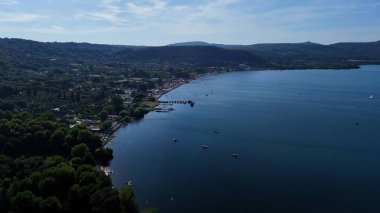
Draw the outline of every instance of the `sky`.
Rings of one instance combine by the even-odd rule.
[[[32,39],[38,41],[83,42],[107,44],[138,45],[145,45],[156,46],[188,41],[203,41],[213,43],[232,44],[276,43],[285,42],[289,43],[310,41],[318,43],[327,44],[345,41],[380,41],[380,0],[374,0],[0,0],[0,37]]]

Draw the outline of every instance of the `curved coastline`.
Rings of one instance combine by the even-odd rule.
[[[158,205],[168,212],[178,212],[178,208],[189,207],[183,199],[198,193],[199,198],[194,201],[196,205],[214,206],[210,192],[223,201],[226,197],[216,185],[227,182],[232,184],[223,185],[224,190],[238,196],[233,202],[252,202],[250,192],[258,197],[262,190],[270,191],[276,199],[292,197],[286,190],[290,183],[298,193],[305,193],[302,187],[309,186],[315,175],[322,180],[312,187],[318,196],[327,196],[325,182],[336,185],[331,189],[338,194],[344,184],[348,184],[350,180],[340,183],[335,181],[349,174],[357,180],[368,176],[349,172],[357,169],[364,164],[376,165],[380,163],[371,156],[363,156],[368,152],[373,152],[375,144],[370,142],[372,137],[377,137],[378,133],[372,131],[375,127],[378,101],[369,102],[367,93],[378,88],[374,76],[378,76],[380,72],[371,72],[371,68],[364,67],[363,70],[346,73],[331,71],[321,72],[317,71],[307,72],[271,72],[231,74],[205,80],[196,85],[182,87],[169,98],[192,97],[200,104],[189,113],[187,107],[179,105],[175,113],[153,113],[148,115],[145,121],[128,127],[120,133],[111,147],[115,148],[115,158],[111,166],[117,173],[112,177],[115,186],[132,179],[138,198],[144,207],[147,200],[153,206]],[[164,206],[174,196],[177,206]],[[292,201],[277,204],[290,208],[294,207]],[[204,95],[209,92],[211,87],[216,88],[210,98]],[[360,84],[353,88],[350,82],[355,82],[359,76]],[[254,92],[248,97],[236,96],[232,94],[249,94],[248,91]],[[334,78],[352,76],[337,83]],[[240,123],[236,128],[228,124],[239,122],[232,119],[238,119]],[[303,202],[308,203],[312,202],[305,194]],[[307,78],[307,82],[299,81],[299,75]],[[300,100],[308,106],[296,107]],[[366,145],[371,151],[359,152],[355,149],[364,150]],[[365,173],[375,175],[376,171],[369,169]],[[239,153],[239,159],[232,158],[232,153]],[[230,100],[237,103],[228,103],[225,97],[234,97]],[[214,128],[219,128],[220,134],[214,134]],[[289,76],[295,76],[296,82],[290,81]],[[198,191],[184,183],[199,187]],[[353,104],[343,104],[348,100],[353,100]],[[202,149],[202,144],[208,145],[208,150]],[[176,144],[171,141],[173,137],[179,140]],[[360,144],[354,142],[359,138],[363,138]],[[327,176],[332,170],[335,178]],[[310,81],[323,83],[310,85]],[[267,185],[257,185],[264,180]],[[373,92],[375,97],[379,96],[379,92]],[[229,109],[235,113],[230,113],[223,111]],[[352,133],[346,137],[342,132]],[[256,208],[260,209],[263,206],[258,203]],[[271,198],[261,194],[265,200]],[[276,83],[285,81],[288,85]],[[329,86],[321,89],[326,82]],[[239,91],[247,86],[244,93]],[[364,82],[361,76],[369,80]],[[161,195],[157,198],[157,189]],[[359,120],[361,125],[354,125]],[[299,157],[306,159],[300,162]],[[194,94],[188,94],[194,89]],[[205,118],[206,114],[212,117]],[[269,90],[256,92],[263,89]]]
[[[211,72],[213,73],[198,74],[196,77],[192,78],[185,79],[185,81],[181,81],[175,84],[171,87],[169,89],[163,90],[161,91],[164,91],[157,95],[155,95],[156,102],[157,101],[162,101],[162,97],[174,90],[182,86],[191,82],[207,76],[219,74],[224,73],[226,72]],[[137,120],[131,120],[133,121],[127,123],[119,124],[113,128],[113,129],[109,135],[105,137],[105,139],[106,143],[104,145],[106,148],[109,143],[112,143],[112,139],[114,138],[116,133],[121,129],[123,128],[127,128],[128,124],[138,121],[139,121],[144,118],[142,118]],[[150,113],[155,110],[150,110],[152,111],[148,111],[145,115]],[[252,71],[259,71],[257,70],[249,70]],[[232,71],[235,72],[241,72],[239,71]],[[156,105],[159,106],[160,104]]]
[[[160,94],[156,95],[155,96],[156,101],[162,101],[162,97],[174,90],[184,85],[196,80],[200,79],[204,77],[221,74],[226,73],[246,72],[265,71],[281,71],[279,72],[288,71],[293,71],[300,70],[295,68],[296,69],[260,69],[240,70],[230,71],[216,72],[212,72],[201,74],[197,74],[197,76],[192,78],[188,78],[184,81],[182,82],[178,82],[168,89],[164,90]],[[111,134],[108,135],[105,140],[106,140],[105,146],[107,146],[107,144],[112,142],[112,140],[115,136],[115,135],[119,130],[123,128],[127,128],[128,124],[135,122],[140,120],[141,119],[137,120],[132,120],[131,122],[119,124],[113,129]],[[311,68],[301,69],[304,70],[348,70],[346,71],[352,70],[356,70],[361,68],[364,66],[371,66],[372,64],[365,64],[357,66],[348,68],[331,68],[327,69],[315,68]],[[147,114],[155,110],[151,110],[146,113]]]

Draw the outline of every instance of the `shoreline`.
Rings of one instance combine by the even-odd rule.
[[[186,79],[176,79],[180,81],[180,82],[174,83],[175,84],[171,87],[167,89],[162,89],[162,92],[158,94],[154,95],[156,101],[158,102],[163,96],[176,89],[195,80],[197,80],[203,77],[219,74],[223,73],[234,72],[240,72],[261,71],[280,71],[307,70],[323,70],[320,68],[309,68],[307,69],[256,69],[244,70],[226,71],[220,72],[218,71],[214,72],[210,72],[201,74],[197,74],[196,76]],[[104,140],[104,147],[105,147],[110,143],[111,143],[113,138],[114,138],[116,132],[118,132],[121,128],[126,127],[131,123],[135,122],[137,120],[132,120],[131,122],[125,123],[118,123],[114,126],[110,128],[112,128],[112,133],[107,134],[107,136],[102,137],[102,140]],[[362,65],[357,66],[359,67],[351,68],[334,68],[336,69],[329,68],[329,70],[353,70],[360,69],[361,66],[365,66],[368,64],[364,64]],[[155,110],[151,110],[146,113],[147,114],[151,112]],[[371,65],[373,64],[369,64],[367,65]]]
[[[198,75],[192,78],[185,79],[185,82],[177,84],[174,86],[168,89],[164,92],[155,97],[157,101],[165,95],[173,90],[178,88],[183,85],[187,84],[195,80],[197,80],[203,77],[210,76],[218,74],[233,72],[237,72],[266,71],[285,71],[304,70],[325,70],[322,68],[309,68],[281,69],[266,69],[262,68],[258,69],[252,68],[253,69],[245,70],[223,71],[207,72],[209,73],[199,74]],[[371,65],[373,64],[364,64],[362,65],[358,65],[357,67],[347,68],[327,68],[327,70],[355,70],[360,69],[361,66]]]
[[[173,86],[165,90],[161,90],[163,91],[155,96],[155,100],[158,102],[160,98],[172,91],[182,86],[200,78],[216,74],[225,73],[227,72],[212,72],[210,73],[200,74],[192,78],[186,79],[181,79],[185,81],[174,84]],[[106,135],[103,134],[105,133],[100,134],[101,138],[104,143],[104,147],[107,147],[108,144],[112,143],[112,139],[115,137],[115,133],[119,131],[121,129],[128,126],[128,124],[135,122],[137,120],[133,120],[127,123],[119,123],[114,126],[111,127],[112,131]],[[151,110],[146,113],[147,114],[151,112],[155,110]],[[249,70],[252,71],[257,71],[255,70]],[[232,71],[235,72],[239,72],[237,71]]]
[[[203,77],[215,74],[218,74],[222,72],[216,72],[212,73],[200,74],[195,77],[187,79],[183,79],[185,80],[184,82],[180,82],[176,84],[172,87],[163,91],[163,92],[159,94],[155,97],[156,101],[157,101],[165,95],[173,90],[178,88],[193,81]],[[234,72],[236,72],[235,70]]]
[[[177,175],[178,171],[184,171],[180,164],[188,163],[196,154],[204,158],[200,159],[206,164],[210,162],[228,162],[227,164],[235,164],[234,159],[230,154],[235,153],[241,154],[238,160],[239,165],[249,166],[249,162],[240,162],[240,160],[264,161],[268,158],[264,156],[260,159],[255,157],[249,158],[256,153],[265,152],[269,147],[259,147],[263,150],[257,150],[258,146],[254,143],[244,144],[244,141],[256,141],[265,138],[266,131],[258,131],[260,134],[245,135],[249,129],[259,126],[261,130],[268,130],[272,129],[270,121],[262,129],[260,123],[269,119],[275,122],[279,119],[270,115],[261,118],[254,124],[250,123],[250,118],[246,119],[247,124],[247,128],[229,132],[223,130],[231,125],[216,126],[220,124],[219,119],[209,123],[207,122],[207,114],[214,111],[210,103],[220,102],[227,105],[217,105],[220,106],[230,106],[230,101],[236,101],[235,97],[242,91],[248,91],[257,95],[253,96],[248,95],[241,98],[239,103],[245,103],[246,97],[254,97],[259,98],[258,102],[250,102],[254,105],[244,106],[244,110],[239,112],[239,117],[232,114],[237,108],[229,108],[231,116],[230,118],[235,118],[237,122],[246,115],[245,110],[250,110],[258,108],[257,112],[266,112],[266,105],[260,104],[261,94],[265,94],[264,99],[273,97],[285,103],[289,100],[282,100],[284,92],[282,89],[277,89],[276,83],[274,91],[272,82],[281,82],[288,75],[293,75],[294,72],[286,72],[282,74],[280,72],[273,71],[269,72],[247,72],[224,74],[203,78],[195,82],[169,94],[166,98],[194,97],[195,100],[201,100],[203,105],[208,109],[204,110],[200,113],[194,111],[186,106],[179,105],[175,108],[182,108],[177,112],[172,114],[156,116],[154,112],[141,122],[148,122],[148,125],[135,124],[129,128],[119,133],[112,146],[116,150],[124,150],[115,152],[115,157],[111,164],[111,168],[115,169],[116,173],[111,176],[116,186],[131,180],[135,183],[134,189],[140,193],[143,197],[136,197],[140,201],[144,201],[148,200],[158,205],[162,206],[166,205],[168,199],[172,196],[177,200],[187,196],[188,192],[182,193],[183,189],[174,189],[167,194],[166,183],[162,184],[161,182],[154,183],[148,187],[144,183],[145,179],[151,177],[165,165],[166,156],[171,156],[179,157],[179,161],[173,164],[171,168],[166,168],[165,172],[159,177],[165,179],[172,187],[170,180],[164,178],[171,174],[174,174],[173,178],[177,180],[181,183],[188,181],[188,178]],[[338,100],[347,100],[340,94],[348,91],[343,90],[333,94],[334,98],[328,96],[325,100],[323,97],[335,88],[335,83],[330,81],[331,77],[338,79],[344,78],[347,74],[354,80],[359,76],[365,75],[369,82],[363,82],[359,85],[369,85],[364,89],[367,91],[376,90],[376,80],[371,80],[372,73],[365,73],[375,68],[365,66],[362,70],[355,70],[352,72],[341,72],[338,70],[332,70],[324,72],[319,72],[319,70],[309,72],[305,71],[296,72],[292,80],[283,85],[283,88],[291,87],[291,91],[284,91],[287,94],[292,94],[291,97],[296,97],[297,92],[300,92],[301,97],[296,99],[298,104],[291,107],[290,111],[298,113],[299,107],[306,103],[317,110],[321,105],[309,102],[311,93],[314,95],[313,88],[320,88],[321,85],[329,85],[328,89],[319,92],[316,97],[322,97],[325,106],[333,110],[327,110],[326,113],[336,116],[334,110],[336,106],[331,104],[336,103],[344,107],[344,103]],[[367,96],[362,96],[362,92],[356,93],[356,91],[362,91],[362,87],[352,88],[351,84],[352,80],[344,80],[345,84],[344,88],[349,88],[350,94],[356,94],[355,97],[349,97],[356,104],[357,98],[361,98],[360,103],[369,104],[367,100]],[[284,109],[276,101],[269,103],[278,109],[278,113],[284,116],[279,118],[283,120],[282,125],[287,128],[288,109]],[[190,169],[200,171],[196,175],[201,175],[205,174],[212,178],[220,173],[207,171],[207,165],[204,170],[199,170],[197,165],[190,165]],[[309,88],[305,88],[297,86],[293,86],[295,81],[299,85],[303,86],[303,82],[298,79],[310,79],[306,82],[311,82],[315,81],[310,77],[318,77],[319,80]],[[227,94],[223,92],[235,86],[235,82],[240,82],[244,85],[248,85],[248,89],[244,88],[235,87],[233,92],[228,94],[230,100],[224,100],[225,96],[219,94]],[[348,120],[336,120],[337,124],[341,124],[349,129],[353,128],[357,129],[354,118],[352,122],[350,117]],[[249,174],[243,174],[242,178],[246,178],[255,177],[262,170],[264,173],[261,177],[265,178],[265,167],[263,167]],[[148,174],[143,168],[146,163],[151,164],[157,162],[157,159],[162,160],[153,168],[159,168],[155,171],[151,170]],[[304,121],[308,122],[309,118],[305,117],[303,122],[298,120],[296,126],[302,127],[306,130],[312,132],[314,128],[304,127]],[[271,76],[275,80],[266,82],[266,87],[256,84],[262,82],[261,79],[269,79]],[[208,94],[211,89],[216,87],[220,89],[216,90],[214,89],[214,93],[208,97],[203,96],[206,91]],[[212,189],[217,187],[218,183],[213,183],[210,186],[208,182],[203,185]],[[158,188],[157,193],[149,193],[150,186]],[[212,132],[215,127],[222,131],[222,136]],[[165,194],[166,199],[154,199],[158,194]],[[200,145],[204,144],[209,145],[211,154]],[[225,113],[223,109],[213,115],[219,117]],[[178,139],[181,147],[171,141],[172,137]],[[241,142],[235,146],[229,146],[231,140]],[[158,116],[160,120],[164,119],[165,121],[161,123],[152,123],[152,120],[156,121]],[[277,148],[281,152],[284,148],[275,144],[273,147]],[[135,168],[139,169],[132,173],[124,171]],[[281,169],[281,160],[279,162],[274,169]],[[288,147],[287,152],[294,153],[293,147]],[[149,131],[155,134],[146,136],[147,126]],[[313,150],[309,149],[310,153],[314,153],[320,151],[317,149]],[[196,140],[200,137],[206,138],[206,141],[202,141]],[[277,180],[274,173],[272,182],[276,183]],[[222,138],[225,133],[232,137],[227,138]],[[292,134],[284,135],[292,140]],[[176,128],[178,120],[180,123],[181,128]],[[352,113],[357,114],[356,109],[352,108]],[[235,79],[236,76],[236,81],[228,82],[231,78]],[[138,166],[132,161],[140,161]],[[182,131],[194,128],[195,131]],[[134,138],[134,142],[128,141],[131,137]],[[248,145],[251,153],[246,152]],[[303,112],[309,113],[309,107]],[[327,115],[325,121],[329,122],[329,118]],[[278,141],[275,137],[269,140]],[[367,110],[370,112],[376,108],[372,108]],[[219,172],[225,172],[222,167]],[[250,88],[250,84],[257,85]],[[282,185],[286,190],[286,183]],[[322,143],[327,143],[327,142],[321,139]],[[319,123],[314,123],[317,128]],[[304,152],[302,149],[295,151]],[[277,185],[272,189],[277,190]],[[360,121],[359,128],[363,123]],[[285,161],[287,156],[283,155]],[[319,115],[317,111],[314,115]],[[330,132],[334,135],[334,130]],[[330,139],[334,142],[334,137]],[[289,161],[291,165],[294,161]],[[299,141],[303,142],[302,137]],[[325,127],[320,130],[324,131]],[[333,72],[333,76],[329,75]],[[226,81],[229,83],[227,87]],[[259,94],[255,93],[259,90]],[[345,115],[344,111],[341,115]],[[245,155],[246,159],[242,159]],[[196,193],[196,189],[195,191],[190,193]],[[215,154],[215,151],[220,153]],[[351,155],[348,152],[347,156]],[[261,91],[263,87],[265,90]],[[241,135],[244,135],[242,139]]]

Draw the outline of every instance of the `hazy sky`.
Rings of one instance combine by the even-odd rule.
[[[186,41],[201,41],[230,44],[241,44],[291,42],[299,42],[310,41],[328,44],[340,41],[373,41],[380,40],[380,0],[375,0],[0,0],[0,37],[12,37],[30,39],[42,41],[68,41],[115,44],[152,45],[165,45],[170,43]]]

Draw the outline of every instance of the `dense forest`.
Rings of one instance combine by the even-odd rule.
[[[76,43],[39,42],[20,39],[0,39],[0,212],[63,212],[109,212],[128,213],[139,212],[135,196],[131,188],[124,186],[118,190],[114,188],[109,177],[98,169],[113,159],[112,150],[104,148],[108,136],[113,130],[121,125],[140,118],[155,107],[160,94],[205,73],[257,69],[335,68],[354,68],[361,64],[380,63],[380,42],[362,43],[341,43],[330,45],[324,45],[312,43],[286,44],[222,45],[194,42],[158,47],[129,46]]]
[[[244,50],[260,57],[267,62],[267,67],[283,69],[310,68],[337,68],[354,67],[360,64],[380,64],[380,41],[376,42],[356,42],[339,43],[328,45],[324,45],[310,42],[298,43],[283,43],[243,45],[233,45],[211,44],[203,42],[188,42],[173,44],[170,46],[213,46],[233,50]]]
[[[108,213],[113,212],[117,213],[126,212],[130,213],[139,211],[131,188],[123,187],[118,191],[113,187],[109,177],[97,169],[96,165],[106,165],[112,158],[112,150],[104,148],[100,138],[89,131],[84,127],[79,125],[71,128],[63,121],[56,120],[53,115],[47,114],[32,115],[26,112],[18,113],[13,113],[9,111],[0,111],[0,212],[63,212],[101,212]]]
[[[223,66],[232,67],[242,64],[246,64],[252,67],[263,68],[279,68],[283,67],[290,68],[335,68],[354,67],[359,64],[380,63],[380,41],[376,42],[356,43],[340,43],[328,45],[324,45],[310,42],[298,43],[261,44],[247,45],[232,45],[210,44],[203,42],[188,42],[159,47],[126,46],[116,45],[107,45],[80,43],[37,42],[28,40],[18,39],[0,39],[0,67],[6,67],[33,68],[38,65],[48,65],[51,59],[62,61],[62,63],[101,63],[128,64],[133,66],[137,66],[143,64],[153,64],[156,68],[165,65],[170,65],[176,67],[182,67],[184,66],[192,68],[219,67]]]
[[[232,66],[244,63],[252,65],[262,65],[264,62],[260,57],[248,52],[240,50],[229,50],[217,47],[172,47],[168,46],[160,47],[136,47],[126,46],[104,45],[81,43],[63,43],[49,42],[45,43],[19,39],[0,39],[0,67],[7,65],[7,61],[13,65],[22,68],[27,68],[34,64],[42,64],[47,65],[51,59],[62,61],[66,63],[100,63],[98,62],[136,64],[143,63],[164,64],[168,64],[176,66],[202,67],[219,66]]]

